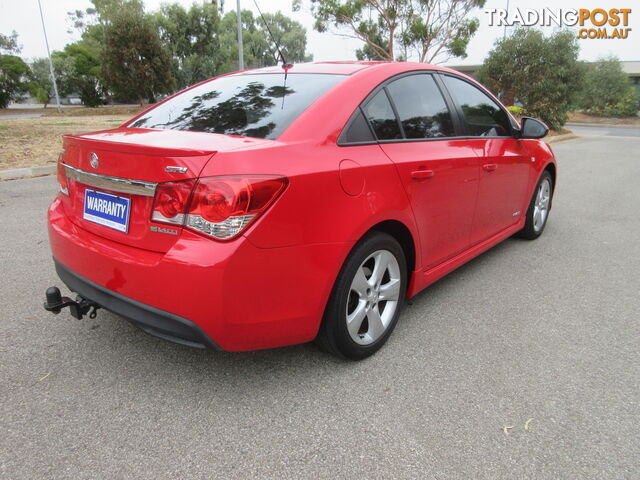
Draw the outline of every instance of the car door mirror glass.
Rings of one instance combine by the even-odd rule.
[[[550,129],[543,122],[537,119],[529,117],[524,117],[521,122],[521,138],[530,139],[539,139],[545,137]]]

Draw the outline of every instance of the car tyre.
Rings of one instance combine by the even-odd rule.
[[[320,330],[316,342],[324,349],[340,357],[355,360],[363,359],[373,354],[383,346],[393,331],[403,308],[407,285],[407,266],[404,251],[396,239],[386,233],[374,231],[366,235],[353,249],[348,256],[338,276],[326,307]]]
[[[532,240],[538,238],[543,232],[546,226],[552,204],[553,190],[553,180],[548,170],[545,170],[540,177],[533,194],[526,214],[526,220],[524,228],[517,234],[521,238]]]

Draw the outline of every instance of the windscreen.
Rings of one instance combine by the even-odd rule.
[[[225,76],[198,86],[174,97],[152,109],[131,123],[129,127],[156,129],[166,129],[204,132],[271,139],[275,139],[309,106],[330,88],[346,77],[333,74],[288,74],[286,80],[283,74],[252,74]]]

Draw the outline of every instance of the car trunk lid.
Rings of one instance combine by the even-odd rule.
[[[60,159],[67,177],[68,196],[64,198],[65,208],[72,221],[78,226],[97,235],[123,244],[154,251],[165,252],[174,244],[181,232],[181,227],[159,224],[151,220],[155,191],[158,183],[196,179],[209,160],[221,149],[235,149],[261,140],[195,132],[120,128],[112,130],[82,135],[64,137],[64,147]]]

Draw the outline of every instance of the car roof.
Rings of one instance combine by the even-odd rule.
[[[333,61],[331,62],[324,62],[302,63],[292,65],[288,70],[289,73],[302,73],[333,74],[350,75],[360,71],[374,67],[378,70],[387,68],[397,70],[400,65],[406,71],[422,69],[448,71],[453,71],[448,68],[430,64],[413,62],[360,61]],[[275,73],[282,73],[283,69],[280,65],[247,70],[235,73],[235,75],[268,74]]]

